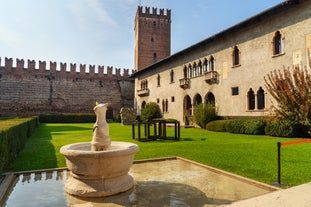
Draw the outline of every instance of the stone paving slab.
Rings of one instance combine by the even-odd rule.
[[[256,197],[244,200],[233,202],[232,204],[226,205],[221,205],[224,207],[310,207],[311,205],[311,183],[307,183],[307,184],[300,185],[298,186],[283,190],[276,191],[271,193]]]

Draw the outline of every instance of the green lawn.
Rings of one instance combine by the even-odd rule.
[[[211,132],[206,130],[191,128],[181,128],[181,139],[178,141],[168,140],[164,141],[140,142],[131,139],[131,126],[123,126],[117,123],[110,124],[110,136],[112,141],[124,141],[133,142],[139,145],[140,151],[135,155],[135,160],[173,156],[178,156],[182,157],[237,174],[270,184],[277,181],[277,142],[293,141],[298,139],[275,138],[266,136],[257,136],[225,133],[219,132]],[[24,149],[17,158],[11,165],[11,170],[18,171],[41,169],[61,167],[65,167],[65,158],[58,152],[61,146],[71,143],[91,141],[92,137],[92,128],[93,124],[41,124],[33,136],[29,138]],[[311,142],[306,144],[290,145],[282,148],[282,182],[290,186],[298,185],[307,182],[311,182]],[[173,134],[173,129],[169,128],[168,133]]]

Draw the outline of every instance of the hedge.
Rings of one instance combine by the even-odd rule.
[[[206,124],[206,129],[210,131],[225,132],[226,132],[226,125],[228,121],[229,120],[213,120],[215,121],[210,121],[210,122]]]
[[[227,131],[231,133],[248,134],[257,135],[261,135],[265,134],[265,130],[266,124],[265,120],[262,118],[254,118],[250,119],[239,119],[229,120],[227,124],[226,125],[226,131]]]
[[[310,137],[309,133],[310,127],[308,126],[303,125],[297,122],[292,121],[288,120],[277,120],[275,121],[270,122],[272,123],[268,123],[265,129],[265,132],[267,135],[279,137],[301,137],[305,138],[306,137]]]
[[[31,136],[34,131],[35,131],[39,124],[38,117],[32,117],[30,118],[24,118],[6,119],[8,120],[1,119],[0,122],[0,174],[8,165],[8,164],[16,158],[18,154],[23,148],[27,140],[27,138]]]
[[[39,118],[40,123],[94,123],[96,120],[96,115],[94,114],[41,114],[40,113]]]

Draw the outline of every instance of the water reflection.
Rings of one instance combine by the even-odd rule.
[[[130,171],[135,181],[134,187],[128,191],[117,195],[101,198],[81,198],[70,195],[64,192],[64,187],[66,180],[71,175],[65,170],[60,170],[43,172],[25,173],[17,176],[14,182],[15,184],[4,206],[13,207],[59,206],[88,207],[88,206],[101,207],[105,206],[114,207],[126,206],[139,207],[143,206],[150,207],[200,207],[217,206],[223,204],[228,204],[233,201],[247,198],[267,193],[269,190],[261,188],[237,179],[213,172],[205,168],[180,160],[166,161],[135,164]]]

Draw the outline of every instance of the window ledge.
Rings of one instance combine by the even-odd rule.
[[[241,64],[236,64],[238,65],[233,65],[232,68],[236,68],[241,66]]]
[[[269,110],[267,109],[256,109],[252,110],[246,110],[246,112],[266,112]]]
[[[285,52],[281,53],[272,55],[272,58],[274,58],[285,55]]]

